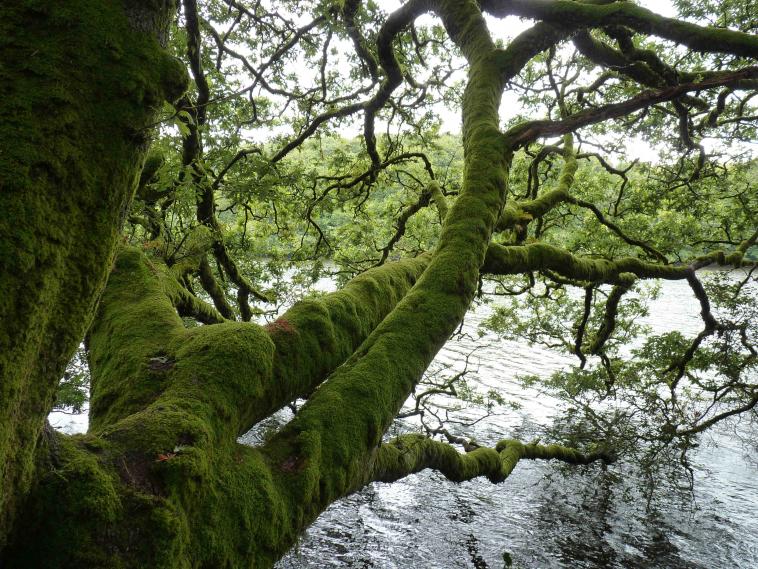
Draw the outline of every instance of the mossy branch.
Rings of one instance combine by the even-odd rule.
[[[384,433],[427,366],[463,318],[477,289],[479,271],[496,221],[505,199],[505,184],[511,153],[499,131],[498,111],[504,84],[503,69],[514,69],[541,50],[545,38],[527,34],[504,50],[496,49],[476,3],[449,0],[431,3],[451,36],[469,61],[470,73],[463,100],[463,138],[465,166],[461,193],[447,213],[438,245],[427,268],[413,288],[384,319],[348,360],[329,377],[299,410],[295,418],[265,445],[264,451],[280,458],[283,470],[289,472],[288,483],[294,493],[302,494],[300,511],[305,519],[311,519],[337,498],[362,487],[366,482],[365,469]]]
[[[432,256],[426,255],[385,264],[361,273],[340,290],[318,298],[300,301],[279,318],[265,327],[274,343],[273,377],[267,385],[268,397],[266,404],[258,402],[242,431],[295,398],[308,396],[339,366],[344,363],[408,293],[427,268]]]
[[[88,333],[88,343],[92,375],[91,386],[90,426],[95,430],[107,424],[112,423],[142,408],[159,394],[164,386],[148,373],[149,358],[165,349],[168,343],[182,334],[184,326],[171,301],[178,294],[175,287],[165,285],[175,280],[164,265],[151,263],[137,248],[124,248],[118,256],[101,299],[98,312]]]
[[[572,199],[570,192],[578,166],[576,154],[573,147],[573,136],[565,133],[562,153],[564,162],[556,188],[530,200],[524,200],[507,204],[506,205],[496,226],[496,231],[502,231],[515,228],[519,241],[526,237],[526,228],[532,220],[541,218],[558,205]]]
[[[401,436],[387,443],[382,444],[377,450],[369,477],[372,481],[392,482],[414,473],[427,469],[434,469],[452,481],[460,482],[479,477],[486,477],[493,483],[503,482],[512,472],[521,459],[558,460],[572,464],[587,464],[598,461],[602,461],[607,464],[615,461],[615,455],[606,451],[583,453],[575,449],[558,445],[542,445],[535,443],[525,444],[519,441],[509,439],[500,441],[495,448],[477,447],[463,455],[450,444],[432,439],[420,434],[411,434]]]
[[[555,272],[563,277],[580,281],[604,283],[617,283],[623,273],[630,273],[639,278],[647,279],[656,278],[667,280],[681,280],[688,279],[691,272],[711,264],[730,265],[736,268],[756,265],[755,263],[743,260],[743,255],[738,251],[728,254],[723,251],[716,251],[696,258],[688,264],[662,264],[640,260],[634,257],[624,257],[613,260],[584,258],[552,245],[537,242],[524,245],[513,245],[505,246],[491,243],[481,272],[498,275],[519,274],[523,272],[545,270]]]
[[[234,313],[234,309],[228,301],[226,294],[216,278],[211,267],[206,255],[204,255],[200,262],[198,269],[198,275],[201,285],[211,298],[216,309],[225,318],[231,320],[235,318]]]
[[[614,25],[629,27],[638,32],[653,35],[676,42],[688,47],[694,51],[712,53],[727,53],[750,58],[758,58],[758,38],[750,34],[727,29],[701,26],[680,20],[661,16],[651,11],[630,2],[584,1],[562,0],[485,0],[481,2],[483,10],[498,16],[516,15],[550,22],[560,26],[593,27],[602,27]]]
[[[428,187],[431,197],[437,207],[440,222],[444,223],[444,221],[447,216],[449,209],[445,195],[443,193],[441,188],[437,182],[432,182]]]
[[[591,211],[602,225],[607,227],[627,244],[641,248],[652,257],[658,261],[667,264],[667,258],[655,248],[644,242],[630,237],[619,227],[602,213],[596,205],[572,196],[570,192],[578,166],[576,153],[573,148],[573,138],[571,134],[565,134],[563,151],[564,163],[556,188],[547,192],[532,200],[524,200],[510,203],[506,205],[496,227],[496,231],[515,229],[520,243],[526,236],[526,228],[533,220],[541,218],[562,203],[568,203],[582,207]]]
[[[530,271],[549,270],[567,278],[592,282],[616,282],[622,273],[631,273],[641,278],[659,278],[671,280],[685,280],[689,266],[662,265],[630,257],[625,257],[613,261],[602,259],[591,259],[577,256],[563,249],[543,243],[532,243],[518,246],[509,246],[491,245],[487,253],[487,257],[482,268],[482,273],[499,274],[517,274]]]
[[[217,312],[184,289],[165,265],[151,261],[136,248],[126,248],[120,253],[89,336],[93,378],[92,389],[91,423],[94,429],[113,423],[144,408],[171,387],[178,398],[182,396],[180,370],[189,370],[195,379],[186,381],[209,385],[223,378],[225,387],[216,394],[209,388],[202,398],[222,397],[236,384],[238,391],[230,412],[228,408],[221,414],[228,419],[235,436],[290,401],[308,395],[338,366],[344,362],[412,287],[429,262],[429,255],[388,264],[361,274],[335,293],[299,302],[270,326],[229,323]],[[196,312],[207,323],[218,322],[213,326],[185,329],[174,306]],[[260,365],[247,368],[241,363],[258,357]]]

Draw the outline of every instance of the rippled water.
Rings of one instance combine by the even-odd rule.
[[[392,484],[377,483],[331,506],[307,531],[298,546],[276,566],[280,569],[296,569],[318,567],[391,568],[647,568],[693,569],[758,568],[758,469],[744,460],[743,450],[734,437],[722,432],[711,435],[694,455],[695,492],[658,491],[649,505],[640,488],[645,484],[619,465],[557,468],[549,463],[522,461],[504,484],[494,485],[483,479],[456,484],[429,470]],[[521,409],[479,423],[467,433],[487,445],[516,432],[525,440],[536,424],[545,424],[558,409],[557,401],[523,388],[514,378],[519,373],[548,374],[571,361],[546,349],[498,341],[476,352],[480,366],[472,377],[480,386],[495,387],[509,399],[521,403]],[[688,334],[699,330],[698,306],[686,283],[664,282],[661,297],[654,303],[649,322],[656,333],[676,329]],[[466,338],[450,342],[438,356],[438,363],[451,363],[471,352],[475,341]],[[466,329],[474,335],[479,322],[490,311],[485,305],[466,321]]]

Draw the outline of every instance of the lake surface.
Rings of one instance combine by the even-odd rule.
[[[280,569],[335,568],[561,568],[656,568],[683,569],[758,568],[758,468],[744,459],[744,450],[733,433],[723,431],[706,437],[693,457],[695,491],[672,492],[670,488],[658,489],[649,503],[641,489],[645,484],[622,465],[557,468],[551,463],[522,460],[505,483],[494,485],[484,479],[456,484],[429,470],[391,484],[377,483],[331,506],[308,530],[297,547],[276,566]],[[488,445],[517,432],[523,440],[560,409],[557,401],[519,385],[517,374],[548,374],[572,361],[568,358],[541,348],[513,342],[494,341],[471,357],[479,368],[468,376],[480,386],[498,389],[507,399],[521,404],[521,409],[486,419],[466,432]],[[691,335],[700,329],[699,307],[686,282],[665,282],[647,320],[657,333],[676,329]],[[451,341],[438,356],[437,364],[452,364],[468,355],[477,343],[465,338]],[[478,324],[492,309],[482,305],[468,318],[464,329],[475,338]]]

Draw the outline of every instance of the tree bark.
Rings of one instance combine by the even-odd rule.
[[[8,0],[0,8],[0,79],[4,87],[0,116],[0,350],[0,552],[4,548],[18,512],[34,480],[35,456],[59,378],[88,325],[109,272],[122,223],[127,211],[161,102],[178,97],[186,87],[186,71],[160,47],[175,8],[172,0],[80,0],[64,2]]]

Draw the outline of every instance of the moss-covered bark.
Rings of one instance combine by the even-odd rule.
[[[290,513],[294,520],[309,522],[334,500],[365,485],[374,463],[381,438],[428,364],[462,319],[476,290],[479,269],[484,260],[490,237],[504,202],[510,150],[499,131],[498,109],[504,83],[527,60],[561,34],[549,26],[522,35],[505,50],[497,49],[489,37],[483,17],[474,2],[439,2],[434,4],[449,33],[470,62],[469,81],[464,95],[463,128],[465,166],[462,193],[446,215],[439,244],[427,269],[414,287],[372,333],[346,363],[337,369],[301,409],[295,419],[263,448],[290,475],[285,490],[296,506]]]
[[[686,46],[694,51],[716,53],[727,52],[746,57],[754,58],[758,57],[758,38],[750,34],[727,29],[701,26],[684,21],[665,17],[630,2],[601,0],[588,0],[579,2],[572,0],[484,0],[481,5],[485,11],[501,16],[513,14],[555,23],[562,26],[587,27],[620,25],[629,27],[638,32],[654,35],[671,40]]]
[[[669,280],[685,280],[693,270],[714,263],[721,265],[730,265],[736,268],[743,266],[742,254],[739,250],[728,255],[720,250],[695,259],[689,264],[666,265],[642,260],[635,257],[624,257],[613,260],[587,258],[575,255],[559,247],[538,242],[523,245],[507,246],[492,244],[488,249],[482,272],[496,275],[517,274],[533,271],[549,270],[571,280],[610,283],[617,283],[625,272],[641,278],[653,278]]]
[[[289,481],[290,470],[297,471],[297,463],[275,452],[250,449],[236,443],[237,434],[291,400],[314,391],[321,381],[348,357],[409,290],[428,264],[428,256],[384,265],[360,275],[336,293],[298,303],[277,321],[266,327],[244,322],[226,322],[186,329],[173,306],[184,302],[176,290],[175,276],[160,261],[151,261],[136,248],[124,248],[119,254],[88,336],[92,374],[90,435],[73,437],[47,432],[44,452],[39,455],[38,481],[10,554],[10,564],[27,567],[257,567],[270,565],[291,545],[305,525]]]
[[[0,117],[0,362],[0,550],[19,506],[31,483],[35,448],[64,366],[84,333],[108,273],[121,222],[124,217],[141,168],[155,110],[165,98],[176,98],[186,84],[184,70],[163,52],[158,41],[165,32],[173,6],[170,1],[94,1],[46,2],[35,0],[11,0],[0,7],[0,80],[4,86]]]
[[[88,324],[110,268],[120,226],[139,175],[155,107],[182,91],[184,75],[158,44],[173,6],[169,0],[48,2],[16,0],[0,9],[0,45],[4,59],[0,74],[10,89],[0,113],[0,206],[5,214],[0,225],[0,489],[0,561],[14,567],[259,567],[272,565],[330,503],[375,479],[390,480],[429,466],[458,481],[483,474],[498,482],[506,477],[521,458],[553,458],[580,463],[604,456],[579,454],[571,449],[508,441],[461,456],[449,446],[414,435],[381,445],[382,437],[429,363],[466,314],[482,270],[506,274],[546,269],[582,281],[618,282],[618,296],[630,276],[694,279],[696,265],[714,260],[740,265],[754,235],[729,256],[703,258],[684,268],[626,258],[615,261],[582,259],[543,243],[506,247],[489,245],[498,220],[524,224],[562,202],[577,203],[569,193],[577,161],[567,137],[566,164],[557,189],[504,212],[509,164],[515,147],[548,130],[535,123],[502,135],[498,112],[504,85],[534,56],[585,25],[623,24],[665,36],[697,49],[722,39],[732,52],[755,55],[755,42],[728,30],[707,30],[689,24],[676,26],[628,3],[541,1],[409,0],[378,33],[378,60],[386,78],[371,101],[327,112],[273,158],[276,162],[329,118],[366,110],[366,139],[373,164],[379,160],[373,141],[373,117],[403,79],[392,45],[402,28],[423,12],[435,10],[471,67],[463,101],[464,177],[459,197],[449,209],[436,183],[428,188],[445,222],[434,254],[378,267],[359,276],[338,293],[300,303],[268,327],[225,320],[233,314],[214,285],[207,263],[200,268],[218,310],[187,294],[167,267],[130,248],[120,252],[89,335],[92,376],[91,433],[70,438],[43,428],[62,367]],[[502,49],[495,46],[488,33],[479,5],[546,18]],[[309,397],[294,420],[258,449],[237,444],[238,434],[295,397]],[[586,114],[554,129],[562,135],[597,118]],[[208,326],[186,329],[176,311],[193,313]],[[215,231],[211,190],[200,218]],[[702,82],[655,96],[661,102],[707,84]],[[616,115],[636,107],[616,105]],[[26,499],[23,517],[16,512]]]
[[[528,33],[507,50],[496,50],[475,2],[441,2],[438,8],[449,31],[472,65],[464,103],[464,145],[466,164],[463,192],[447,215],[439,245],[432,257],[381,267],[361,277],[339,294],[294,308],[267,331],[249,324],[223,323],[184,331],[161,293],[157,272],[133,249],[120,259],[89,339],[93,358],[92,435],[62,442],[58,435],[50,440],[68,453],[51,453],[50,471],[37,488],[28,526],[14,554],[19,562],[64,566],[79,563],[107,566],[258,566],[270,564],[293,543],[301,530],[333,500],[364,485],[380,438],[427,365],[462,318],[473,296],[489,239],[503,204],[509,151],[498,129],[498,108],[505,80],[554,36]],[[294,396],[312,391],[329,372],[335,372],[318,388],[291,424],[259,450],[241,448],[234,440],[240,430]],[[39,535],[55,532],[54,523],[81,517],[79,501],[68,499],[86,494],[103,497],[102,512],[92,524],[78,524],[76,540],[57,539],[51,551],[31,546]],[[136,545],[127,523],[134,515],[141,545],[134,561],[125,553]],[[143,312],[156,315],[150,326],[139,325]],[[55,493],[67,498],[54,502],[48,499]]]
[[[496,483],[504,481],[512,472],[521,459],[558,460],[572,464],[586,464],[598,460],[608,463],[615,461],[613,454],[604,450],[583,454],[574,449],[558,445],[540,445],[536,443],[525,444],[516,440],[501,440],[495,448],[479,447],[462,454],[450,445],[421,435],[410,434],[401,436],[380,446],[370,470],[367,475],[370,479],[387,482],[391,482],[424,469],[433,468],[441,473],[448,479],[459,482],[479,477],[486,477],[491,481]]]

